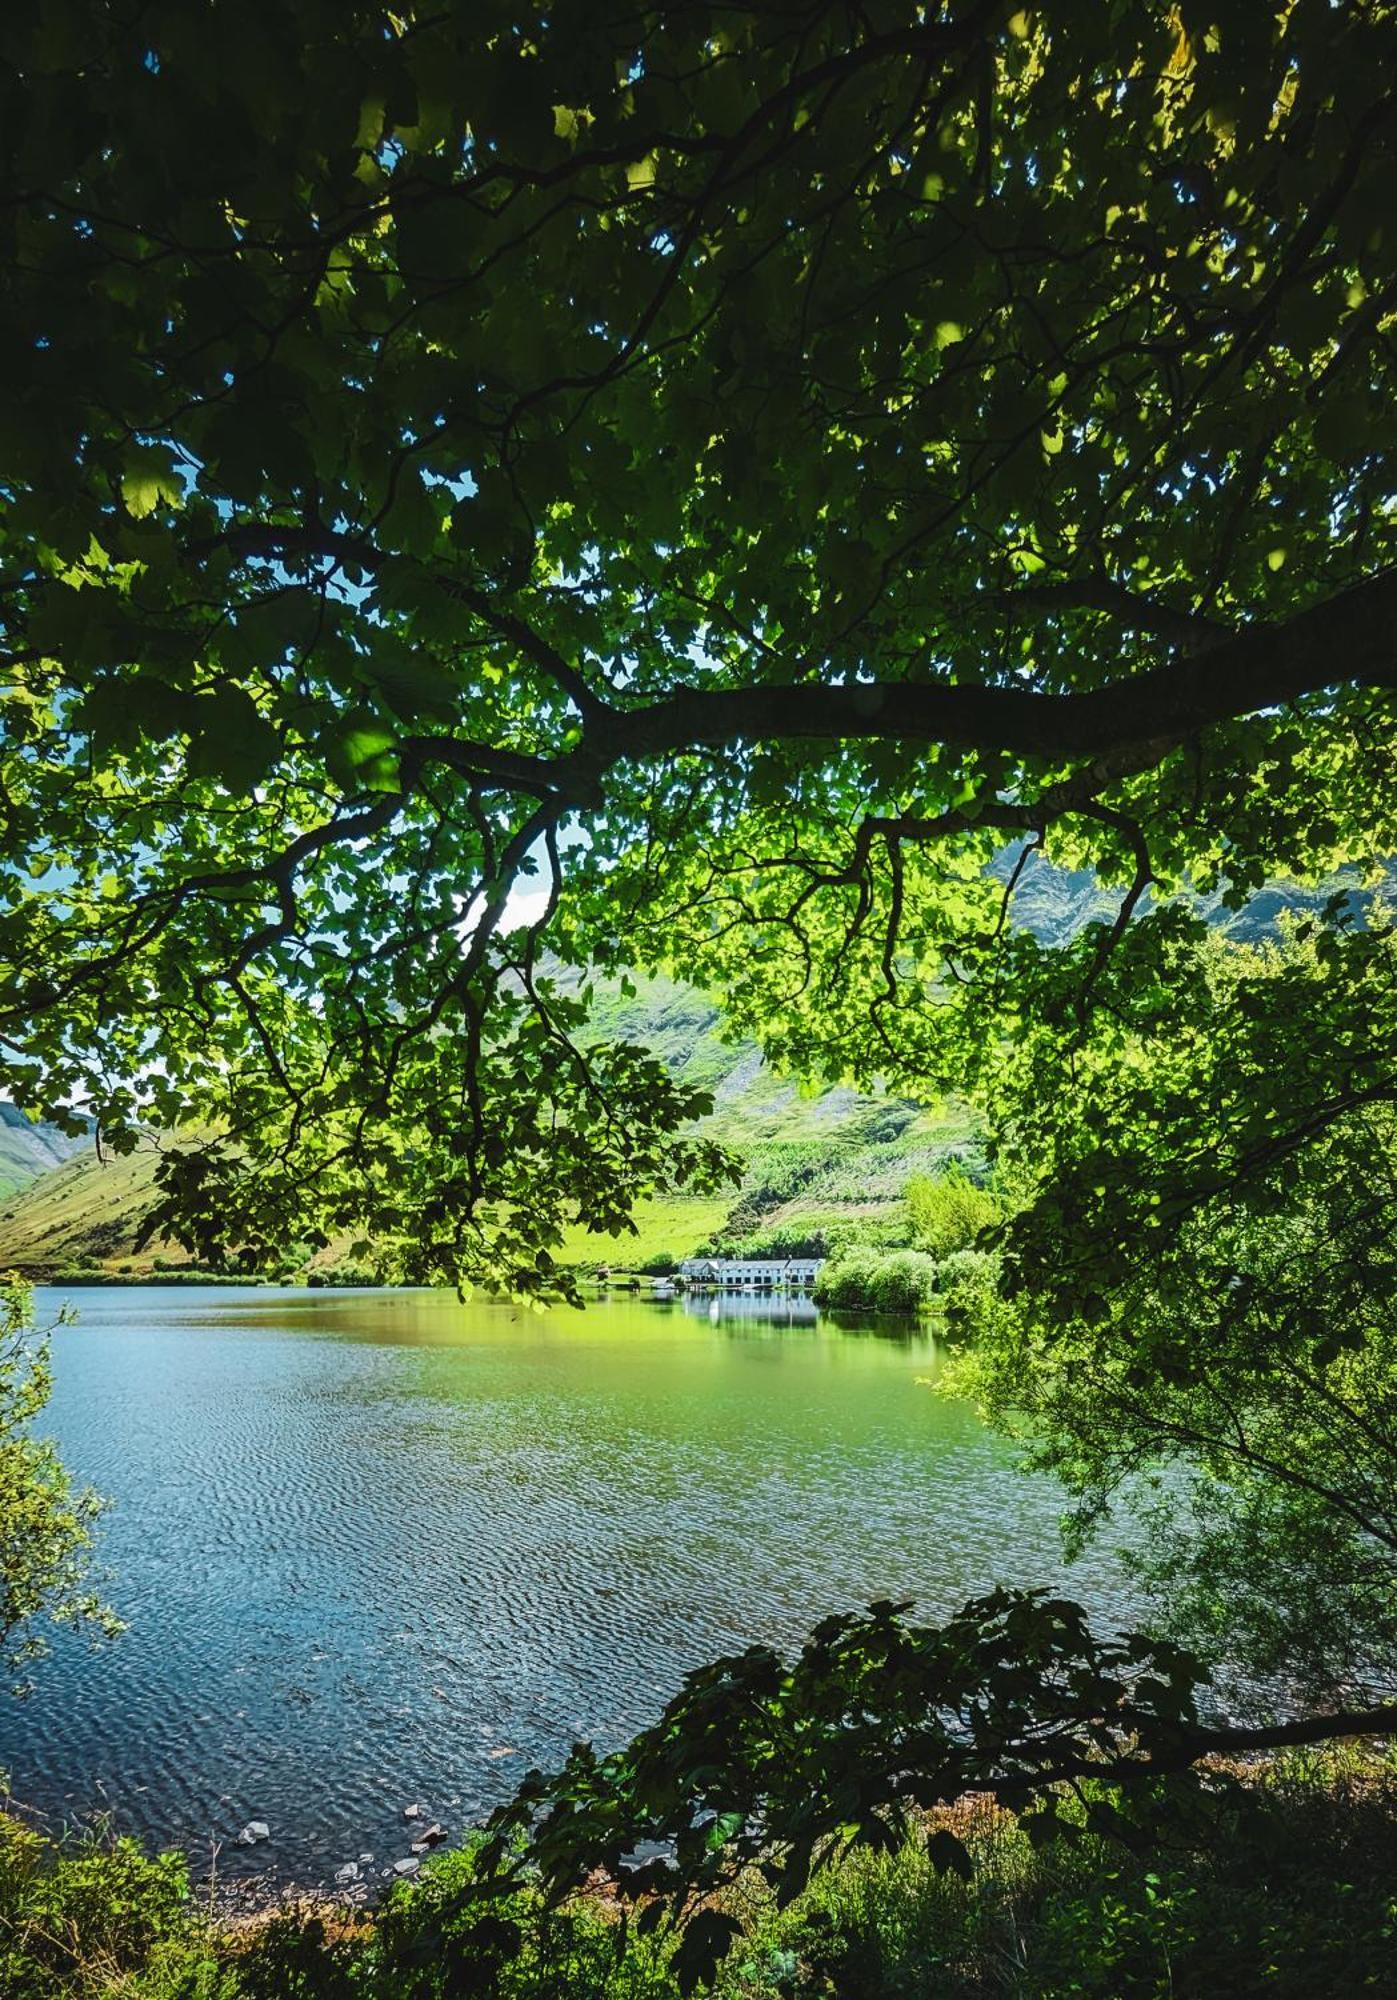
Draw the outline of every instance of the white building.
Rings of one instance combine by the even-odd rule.
[[[811,1287],[825,1260],[821,1258],[793,1257],[772,1259],[690,1259],[681,1264],[680,1270],[685,1283],[691,1287],[725,1289],[807,1289]]]

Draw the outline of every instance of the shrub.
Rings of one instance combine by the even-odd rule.
[[[15,1280],[0,1283],[0,1696],[6,1682],[45,1650],[40,1626],[49,1620],[86,1628],[91,1637],[120,1630],[119,1623],[87,1588],[87,1559],[100,1502],[93,1492],[75,1490],[52,1444],[34,1435],[33,1427],[47,1403],[51,1386],[48,1339],[35,1330],[30,1289]]]
[[[918,1246],[939,1258],[974,1246],[981,1234],[1002,1219],[1001,1203],[990,1191],[976,1184],[961,1168],[953,1168],[941,1175],[914,1174],[907,1183],[905,1197],[911,1231]]]
[[[857,1851],[836,1860],[785,1908],[754,1878],[732,1888],[724,1901],[748,1926],[719,1972],[710,2000],[1058,2000],[1123,2000],[1264,1994],[1275,2000],[1393,1990],[1391,1853],[1397,1836],[1397,1782],[1391,1761],[1369,1750],[1333,1748],[1278,1758],[1165,1813],[1170,1838],[1142,1853],[1085,1830],[1075,1812],[1076,1836],[1036,1845],[1004,1810],[972,1800],[940,1811],[887,1853]],[[222,1930],[193,1907],[178,1856],[145,1857],[133,1841],[91,1837],[58,1845],[0,1816],[0,1993],[18,2000],[488,2000],[681,2000],[670,1940],[621,1923],[610,1897],[585,1895],[555,1906],[527,1884],[502,1895],[479,1893],[475,1842],[436,1857],[413,1883],[395,1886],[379,1912],[352,1915],[289,1906],[255,1929]],[[973,1880],[937,1871],[925,1836],[938,1827],[952,1829],[974,1863]]]
[[[908,1250],[888,1252],[855,1248],[828,1262],[817,1277],[814,1293],[816,1304],[826,1308],[896,1312],[925,1311],[934,1301],[937,1283],[937,1261],[921,1252]]]
[[[937,1261],[937,1305],[957,1332],[972,1336],[984,1327],[999,1295],[1000,1260],[997,1253],[966,1249],[953,1252]]]
[[[194,1927],[184,1858],[171,1852],[149,1857],[134,1840],[95,1833],[59,1846],[0,1814],[0,1992],[20,2000],[62,2000],[127,1991],[157,1993],[155,1984],[125,1987],[125,1977],[146,1969],[172,1946],[181,1945],[183,1990],[192,1995],[199,1989],[191,1983],[197,1962],[208,1960]]]

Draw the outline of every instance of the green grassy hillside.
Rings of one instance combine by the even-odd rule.
[[[962,1107],[935,1113],[837,1088],[811,1096],[771,1072],[753,1044],[723,1040],[719,1010],[706,996],[671,980],[635,978],[635,995],[624,995],[618,982],[597,982],[596,1037],[633,1040],[654,1049],[677,1075],[712,1092],[715,1110],[703,1125],[749,1161],[744,1184],[731,1198],[669,1198],[648,1204],[638,1217],[638,1234],[614,1239],[573,1232],[564,1249],[570,1262],[642,1265],[659,1258],[686,1256],[704,1244],[754,1242],[778,1233],[800,1241],[856,1228],[875,1235],[900,1219],[903,1189],[911,1173],[931,1170],[973,1149],[972,1125]],[[188,1269],[186,1258],[171,1245],[156,1243],[138,1253],[133,1246],[139,1222],[151,1199],[158,1144],[153,1140],[131,1157],[101,1161],[89,1147],[4,1197],[0,1214],[0,1266],[40,1278],[87,1273],[133,1278]],[[315,1262],[328,1271],[341,1267],[333,1250]]]
[[[137,1260],[130,1248],[141,1216],[149,1205],[156,1157],[153,1146],[125,1158],[99,1159],[92,1145],[85,1144],[82,1151],[8,1195],[0,1212],[0,1270],[16,1270],[37,1279],[87,1266],[113,1271],[130,1261],[133,1269],[149,1270],[159,1252],[147,1252]]]

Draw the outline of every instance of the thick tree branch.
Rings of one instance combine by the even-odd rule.
[[[607,743],[591,753],[601,768],[629,757],[739,741],[895,738],[1048,758],[1107,756],[1154,742],[1161,755],[1199,730],[1346,684],[1397,688],[1397,572],[1384,572],[1296,615],[1283,625],[1253,625],[1197,655],[1080,693],[1058,694],[1008,686],[915,682],[800,683],[728,689],[685,689],[646,709],[611,715]]]
[[[583,797],[607,769],[628,760],[744,741],[898,739],[1027,756],[1113,758],[1151,748],[1140,769],[1202,729],[1347,684],[1397,688],[1397,571],[1384,571],[1278,624],[1253,624],[1148,671],[1068,695],[1003,684],[956,684],[938,681],[773,683],[732,688],[683,687],[647,707],[623,710],[595,695],[575,668],[519,614],[491,603],[487,593],[448,577],[439,581],[543,669],[580,709],[588,725],[582,746],[567,759],[550,762],[474,745],[449,748],[450,737],[413,738],[414,752],[464,767],[457,751],[470,757],[469,775],[482,775],[482,759],[527,789],[559,785]],[[1153,604],[1098,580],[1014,593],[1014,602],[1108,609],[1126,625],[1197,638],[1226,630],[1209,621]],[[245,555],[323,554],[373,570],[381,557],[364,537],[320,527],[267,524],[232,531],[219,541]]]

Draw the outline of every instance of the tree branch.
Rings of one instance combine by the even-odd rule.
[[[687,688],[650,707],[609,716],[607,749],[591,753],[603,767],[627,758],[739,741],[892,738],[1050,758],[1109,756],[1153,743],[1160,755],[1209,725],[1246,716],[1339,686],[1361,684],[1397,689],[1397,572],[1386,571],[1276,625],[1253,625],[1197,655],[1080,693],[1059,694],[1009,686],[939,682],[813,682],[725,689]]]
[[[1210,646],[1234,635],[1237,629],[1200,612],[1189,611],[1137,593],[1106,576],[1034,584],[996,594],[996,599],[1011,614],[1022,607],[1035,610],[1080,609],[1098,610],[1118,620],[1126,628],[1148,633],[1188,648]]]

